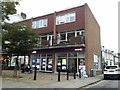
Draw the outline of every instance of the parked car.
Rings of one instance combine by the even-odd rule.
[[[120,79],[120,67],[117,65],[114,65],[110,66],[106,66],[104,69],[104,79],[116,78]]]

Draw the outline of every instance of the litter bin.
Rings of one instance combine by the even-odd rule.
[[[91,76],[94,77],[96,76],[96,69],[94,68],[95,69],[91,69]]]
[[[93,75],[95,78],[96,74],[96,69],[93,69]]]
[[[91,77],[93,77],[93,69],[91,69],[90,74]]]

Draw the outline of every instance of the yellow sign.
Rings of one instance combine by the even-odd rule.
[[[66,59],[62,59],[62,65],[66,65]]]

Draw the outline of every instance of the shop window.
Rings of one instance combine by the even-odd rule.
[[[52,71],[52,58],[47,58],[46,66],[46,70],[51,71]]]
[[[41,57],[46,57],[46,54],[42,54]]]
[[[59,57],[67,57],[67,53],[60,53],[56,55]]]
[[[77,57],[77,53],[68,53],[68,57]]]
[[[59,71],[59,70],[63,72],[65,71],[66,73],[67,67],[67,59],[65,58],[59,58],[57,62],[57,71]]]
[[[41,63],[41,70],[45,70],[46,68],[46,58],[42,58]]]

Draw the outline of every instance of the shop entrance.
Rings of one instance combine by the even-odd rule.
[[[61,69],[62,72],[67,71],[67,69],[71,72],[77,72],[75,73],[79,72],[79,70],[81,67],[85,69],[85,60],[84,53],[73,52],[71,53],[58,53],[57,56],[56,61],[57,59],[57,65],[60,67],[61,66],[62,71]]]
[[[76,72],[77,74],[77,58],[68,58],[68,68],[71,73],[72,73]]]

